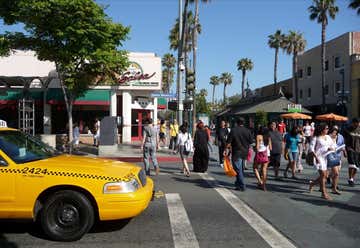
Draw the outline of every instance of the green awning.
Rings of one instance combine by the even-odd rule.
[[[108,90],[86,90],[83,96],[79,97],[75,100],[74,105],[110,105],[110,91]],[[64,98],[62,90],[62,89],[55,88],[57,89],[51,88],[53,89],[48,89],[46,96],[46,101],[51,104],[63,104],[64,102]]]
[[[0,102],[5,103],[13,103],[23,98],[23,90],[21,89],[17,89],[19,90],[6,90],[6,94],[0,94]],[[29,93],[30,93],[29,97],[30,99],[39,100],[43,100],[43,92],[41,91],[31,91],[31,89]]]

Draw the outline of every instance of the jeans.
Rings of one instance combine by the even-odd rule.
[[[158,165],[158,162],[156,158],[156,148],[153,146],[147,147],[145,146],[143,150],[144,163],[146,175],[150,175],[150,169],[149,158],[151,158],[154,167],[155,169]]]
[[[243,168],[245,163],[245,159],[242,159],[239,157],[240,158],[232,159],[232,165],[237,174],[235,183],[235,187],[238,188],[245,190],[246,186],[244,182],[244,177]]]

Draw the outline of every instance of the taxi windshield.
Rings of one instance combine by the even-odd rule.
[[[52,148],[36,138],[32,136],[26,134],[19,131],[8,131],[4,131],[0,132],[0,149],[16,163],[20,164],[38,160],[40,160],[56,156],[61,153]]]

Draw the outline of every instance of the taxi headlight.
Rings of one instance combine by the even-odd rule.
[[[116,194],[129,193],[134,192],[140,188],[140,185],[136,179],[135,178],[131,180],[126,182],[125,181],[117,182],[106,183],[104,186],[103,193],[106,194]]]

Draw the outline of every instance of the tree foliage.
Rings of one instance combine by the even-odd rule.
[[[199,113],[204,113],[209,114],[210,112],[210,107],[206,100],[207,92],[207,90],[205,89],[201,89],[199,93],[197,93],[195,99],[196,99],[197,111]]]
[[[115,82],[115,74],[120,72],[128,66],[127,53],[117,49],[127,37],[130,28],[112,22],[109,17],[105,14],[104,9],[92,0],[39,0],[35,1],[29,0],[0,0],[0,16],[6,25],[11,25],[20,23],[24,25],[24,32],[12,33],[8,32],[0,35],[1,53],[6,54],[12,49],[34,50],[40,60],[47,60],[55,63],[63,90],[69,117],[69,137],[72,141],[72,104],[76,97],[81,96],[91,83],[100,81],[105,78],[111,78]]]
[[[357,8],[357,14],[360,15],[360,0],[351,0],[350,5],[349,3],[349,8],[352,8],[356,10]]]
[[[168,53],[163,56],[162,61],[163,70],[162,73],[162,90],[167,93],[169,92],[172,84],[174,80],[174,75],[175,73],[174,68],[176,63],[176,59],[172,54]]]
[[[245,98],[245,85],[246,71],[249,71],[253,69],[253,62],[248,58],[243,58],[239,60],[237,64],[237,69],[240,71],[242,71],[242,77],[241,92],[242,98]]]
[[[257,112],[256,110],[255,119],[255,123],[256,127],[260,125],[262,126],[266,126],[268,122],[268,116],[266,112],[262,110],[258,110]]]

